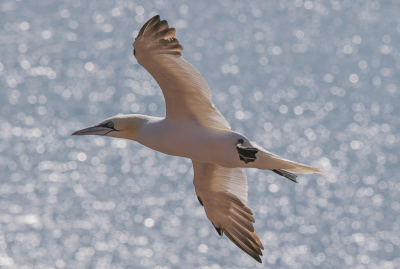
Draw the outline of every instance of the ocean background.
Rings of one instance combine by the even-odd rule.
[[[2,0],[0,7],[0,268],[133,268],[171,269],[176,268],[226,269],[237,268],[378,268],[385,269],[400,268],[400,190],[399,173],[400,133],[399,77],[400,61],[400,1],[340,0],[323,1],[281,0],[244,1],[224,0],[207,1],[55,0]],[[280,156],[328,170],[332,175],[300,175],[296,184],[269,171],[245,170],[249,187],[249,205],[255,216],[255,229],[265,247],[260,265],[224,237],[219,237],[197,200],[192,182],[193,172],[190,160],[161,154],[132,141],[101,137],[70,137],[72,131],[95,124],[119,113],[138,113],[156,116],[165,116],[165,103],[160,89],[154,80],[137,62],[132,53],[132,43],[143,23],[157,13],[177,30],[177,38],[183,47],[183,57],[201,71],[213,92],[213,101],[235,130]]]

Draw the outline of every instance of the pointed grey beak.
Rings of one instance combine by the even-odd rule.
[[[105,125],[106,124],[100,124],[102,125],[97,125],[78,130],[72,133],[71,136],[80,135],[78,136],[89,135],[100,135],[104,136],[113,131],[117,131],[113,128],[110,128]]]

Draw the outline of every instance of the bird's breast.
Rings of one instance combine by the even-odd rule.
[[[241,135],[229,130],[223,130],[216,128],[200,126],[190,122],[167,120],[166,119],[156,122],[151,122],[142,128],[138,134],[137,141],[145,146],[169,155],[184,157],[200,161],[207,162],[218,163],[225,166],[229,166],[230,159],[234,153],[237,155],[235,146],[238,139],[242,138]]]

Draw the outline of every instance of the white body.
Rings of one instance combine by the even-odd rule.
[[[155,150],[169,155],[183,157],[202,162],[213,163],[228,168],[232,168],[239,167],[243,168],[274,169],[283,169],[295,172],[319,172],[320,170],[316,169],[312,171],[310,167],[283,159],[269,152],[260,146],[251,142],[243,135],[233,131],[204,126],[188,121],[173,120],[159,117],[153,117],[145,116],[148,120],[137,130],[135,140],[145,146]],[[257,159],[253,162],[247,164],[240,160],[236,147],[237,143],[239,139],[244,139],[244,146],[257,148],[259,151],[256,155]]]
[[[148,123],[142,126],[136,137],[136,141],[145,146],[160,152],[170,155],[184,157],[198,161],[214,163],[228,168],[239,167],[245,167],[244,162],[239,160],[239,156],[236,150],[236,144],[239,139],[247,139],[242,135],[231,131],[201,126],[192,123],[166,119],[164,118],[152,118]]]

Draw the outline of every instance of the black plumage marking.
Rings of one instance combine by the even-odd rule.
[[[239,155],[241,161],[244,161],[247,165],[249,162],[253,162],[257,159],[256,154],[258,153],[258,149],[256,148],[252,148],[243,146],[244,141],[243,139],[239,139],[236,146],[237,151]]]
[[[107,123],[96,125],[100,127],[105,127],[111,130],[112,131],[119,131],[121,130],[116,130],[114,126],[114,123],[110,121],[109,122],[105,122]]]
[[[203,203],[200,197],[201,196],[197,196],[199,203],[204,207]]]
[[[154,40],[152,45],[157,45],[157,43],[162,45],[161,49],[157,54],[167,54],[171,55],[180,56],[183,49],[176,38],[174,38],[176,32],[176,28],[169,28],[168,24],[166,20],[161,21],[158,14],[147,21],[140,30],[138,34],[137,38],[141,37],[150,39]],[[134,54],[136,57],[136,51],[134,48]],[[137,52],[140,54],[140,51]]]
[[[297,176],[297,175],[294,174],[286,171],[285,170],[277,169],[273,169],[275,170],[271,170],[274,172],[289,179],[290,180],[296,183],[298,183],[298,181],[296,180]]]
[[[237,240],[231,233],[226,230],[224,230],[225,235],[237,246],[242,250],[252,257],[257,261],[260,263],[262,263],[262,261],[257,252],[253,252],[253,250],[248,247],[244,242],[242,243]],[[242,245],[243,244],[245,245]]]
[[[220,236],[224,235],[223,234],[223,230],[219,227],[217,227],[212,223],[215,229]]]
[[[155,24],[155,23],[159,21],[159,15],[156,15],[154,16],[145,23],[140,30],[137,37],[142,36],[148,27]]]

